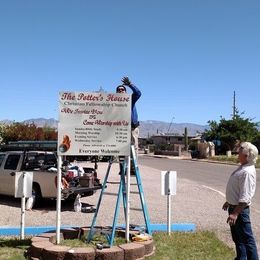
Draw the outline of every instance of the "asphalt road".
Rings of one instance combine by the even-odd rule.
[[[224,195],[225,194],[226,184],[230,175],[237,167],[236,165],[232,165],[215,163],[211,163],[203,161],[189,160],[183,160],[164,158],[157,158],[146,156],[139,156],[139,164],[147,166],[160,170],[167,170],[177,171],[177,177],[187,179],[198,183],[214,190]],[[256,210],[260,212],[260,169],[257,169],[257,182],[256,191],[253,202]]]

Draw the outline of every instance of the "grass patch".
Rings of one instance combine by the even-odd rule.
[[[24,260],[24,252],[29,248],[31,244],[31,240],[30,238],[22,240],[21,240],[17,238],[13,238],[11,239],[0,239],[0,259],[3,260]]]
[[[223,155],[218,155],[216,156],[210,157],[211,160],[219,161],[228,162],[239,163],[238,156],[236,155],[231,155],[230,157]]]
[[[178,232],[172,232],[170,236],[166,233],[161,232],[159,233],[154,233],[153,237],[156,249],[155,254],[147,259],[152,260],[169,260],[173,259],[178,260],[184,260],[188,259],[201,260],[209,259],[220,260],[225,260],[234,259],[235,255],[234,251],[218,239],[213,232],[196,232],[192,233]],[[25,259],[23,255],[24,251],[30,246],[30,239],[23,240],[15,239],[0,239],[0,260],[20,260]],[[74,247],[79,247],[94,246],[96,243],[101,242],[108,243],[97,235],[90,244],[86,244],[83,239],[74,239],[61,241],[62,246],[63,245]],[[125,243],[125,238],[115,237],[115,244],[120,244]]]
[[[169,260],[171,259],[180,260],[190,259],[203,260],[207,259],[222,260],[228,259],[226,260],[234,259],[235,255],[234,251],[217,238],[213,232],[196,232],[192,233],[174,232],[170,236],[166,233],[155,233],[153,236],[156,248],[155,254],[147,259],[151,260]]]
[[[218,161],[227,162],[232,162],[237,164],[239,163],[238,156],[239,155],[231,155],[230,157],[223,155],[218,155],[216,156],[210,157],[210,160]],[[260,168],[260,158],[259,155],[256,163],[255,166],[256,168]]]
[[[86,237],[88,236],[82,236],[82,238],[80,239],[70,239],[62,240],[60,244],[65,246],[76,247],[92,247],[96,248],[96,244],[108,244],[108,242],[105,236],[103,235],[94,235],[90,243],[86,243]],[[126,243],[125,238],[115,236],[114,239],[114,245],[119,245],[124,244]]]

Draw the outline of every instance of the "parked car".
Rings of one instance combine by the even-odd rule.
[[[28,171],[33,172],[33,178],[32,195],[34,200],[33,205],[38,206],[43,198],[56,199],[57,193],[57,158],[55,152],[39,151],[4,151],[0,153],[0,194],[5,195],[14,196],[15,192],[15,172]],[[62,183],[61,197],[63,200],[74,199],[78,193],[83,197],[93,195],[96,190],[101,188],[101,185],[94,168],[92,172],[83,169],[83,172],[81,172],[80,176],[75,176],[69,180],[66,179],[67,172],[63,169],[62,174]],[[67,184],[63,185],[66,180]]]

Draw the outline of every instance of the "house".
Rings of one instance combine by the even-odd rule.
[[[156,153],[165,154],[169,154],[177,156],[180,156],[185,150],[185,146],[189,144],[190,140],[195,137],[193,136],[188,136],[186,141],[185,135],[173,134],[157,134],[159,135],[154,135],[150,137],[151,140],[155,147],[155,151]]]
[[[172,145],[176,144],[177,145],[185,145],[185,139],[184,135],[177,135],[165,134],[161,134],[159,135],[153,135],[151,138],[153,142],[153,144],[158,145],[165,144]],[[188,137],[188,140],[192,138],[193,137]]]

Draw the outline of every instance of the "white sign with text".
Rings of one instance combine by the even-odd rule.
[[[93,155],[130,156],[131,129],[131,95],[127,94],[109,93],[101,93],[95,92],[91,93],[81,92],[69,92],[65,91],[59,93],[59,113],[58,136],[58,155]]]

